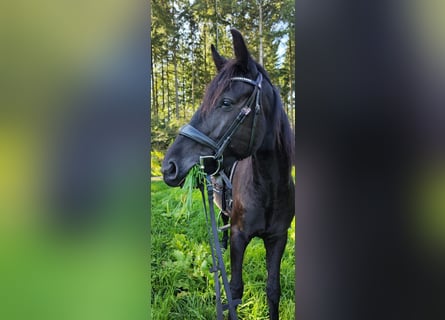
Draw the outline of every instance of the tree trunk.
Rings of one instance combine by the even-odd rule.
[[[263,66],[264,65],[263,62],[263,19],[262,14],[263,16],[262,0],[260,0],[258,1],[259,7],[259,64]]]
[[[153,110],[154,117],[157,119],[159,114],[158,111],[157,97],[156,78],[158,78],[154,76],[154,72],[153,61],[154,60],[153,56],[153,52],[152,51],[151,58],[151,62],[150,60],[151,66],[151,83],[152,89],[151,102],[151,106]]]
[[[186,83],[185,78],[186,80],[185,73],[186,73],[185,66],[185,61],[183,61],[182,64],[182,94],[183,116],[184,120],[186,116],[187,100],[186,98],[187,94],[186,87]]]
[[[179,86],[177,62],[176,50],[174,50],[173,58],[174,68],[175,89],[175,113],[176,119],[179,119]]]
[[[205,81],[203,82],[207,83],[206,79],[207,77],[207,58],[206,60],[207,54],[207,49],[206,51],[207,43],[207,37],[205,24],[204,23],[203,37],[204,35],[203,49],[204,55],[203,53],[204,63],[204,73]]]
[[[215,20],[214,24],[215,30],[216,41],[215,46],[218,51],[219,34],[218,31],[218,13],[217,4],[217,0],[215,0],[214,3]]]
[[[166,105],[167,111],[167,121],[169,122],[171,118],[170,98],[170,94],[169,77],[169,67],[168,54],[167,52],[166,61],[166,75],[165,73],[166,79],[166,84],[167,82],[166,89],[167,101]]]
[[[195,84],[194,86],[195,80],[195,74],[194,70],[192,70],[191,75],[192,73],[191,82],[191,100],[193,108],[195,107]],[[192,63],[191,65],[192,69],[193,69],[194,63],[194,56],[192,59]]]
[[[161,59],[161,84],[162,102],[162,110],[164,113],[165,115],[165,84],[164,67],[164,61],[165,60]]]

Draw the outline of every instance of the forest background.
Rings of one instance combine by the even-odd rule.
[[[268,72],[273,83],[280,92],[284,107],[292,126],[295,119],[294,98],[295,100],[294,63],[295,42],[294,17],[294,1],[286,0],[273,1],[269,0],[240,1],[228,0],[171,0],[163,1],[152,1],[151,64],[151,176],[161,176],[160,163],[167,148],[172,142],[181,126],[189,121],[194,112],[198,109],[206,87],[216,73],[209,47],[213,43],[222,55],[229,58],[233,57],[232,41],[229,30],[233,27],[238,29],[243,34],[252,55]]]

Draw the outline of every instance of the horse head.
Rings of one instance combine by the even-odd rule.
[[[201,105],[188,124],[181,128],[179,134],[167,151],[162,166],[163,179],[169,186],[181,186],[189,170],[195,165],[201,163],[207,174],[213,174],[224,168],[231,166],[235,161],[243,159],[251,155],[261,148],[271,148],[274,143],[273,132],[266,128],[275,121],[271,109],[273,105],[275,92],[265,71],[251,56],[241,33],[235,29],[231,29],[235,58],[227,59],[219,54],[215,47],[211,45],[212,57],[218,72],[208,86]]]

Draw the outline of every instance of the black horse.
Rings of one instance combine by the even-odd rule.
[[[245,249],[253,237],[259,237],[263,239],[266,250],[267,280],[267,295],[270,319],[279,319],[280,279],[280,264],[287,240],[287,233],[295,213],[294,194],[294,183],[290,173],[294,162],[294,137],[277,90],[272,84],[265,70],[250,55],[242,35],[237,30],[231,29],[235,58],[229,60],[222,57],[212,45],[212,54],[218,73],[207,88],[202,104],[192,118],[189,124],[182,128],[179,135],[166,153],[162,166],[164,181],[170,186],[181,186],[189,170],[201,161],[217,178],[220,173],[232,171],[231,180],[233,197],[230,206],[225,208],[231,219],[230,237],[231,276],[230,287],[233,299],[240,299],[243,294],[242,266]],[[236,170],[231,170],[236,162]]]

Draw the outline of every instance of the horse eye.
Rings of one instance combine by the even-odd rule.
[[[229,108],[232,106],[232,101],[228,99],[224,99],[222,102],[221,107],[222,107],[227,110]]]

